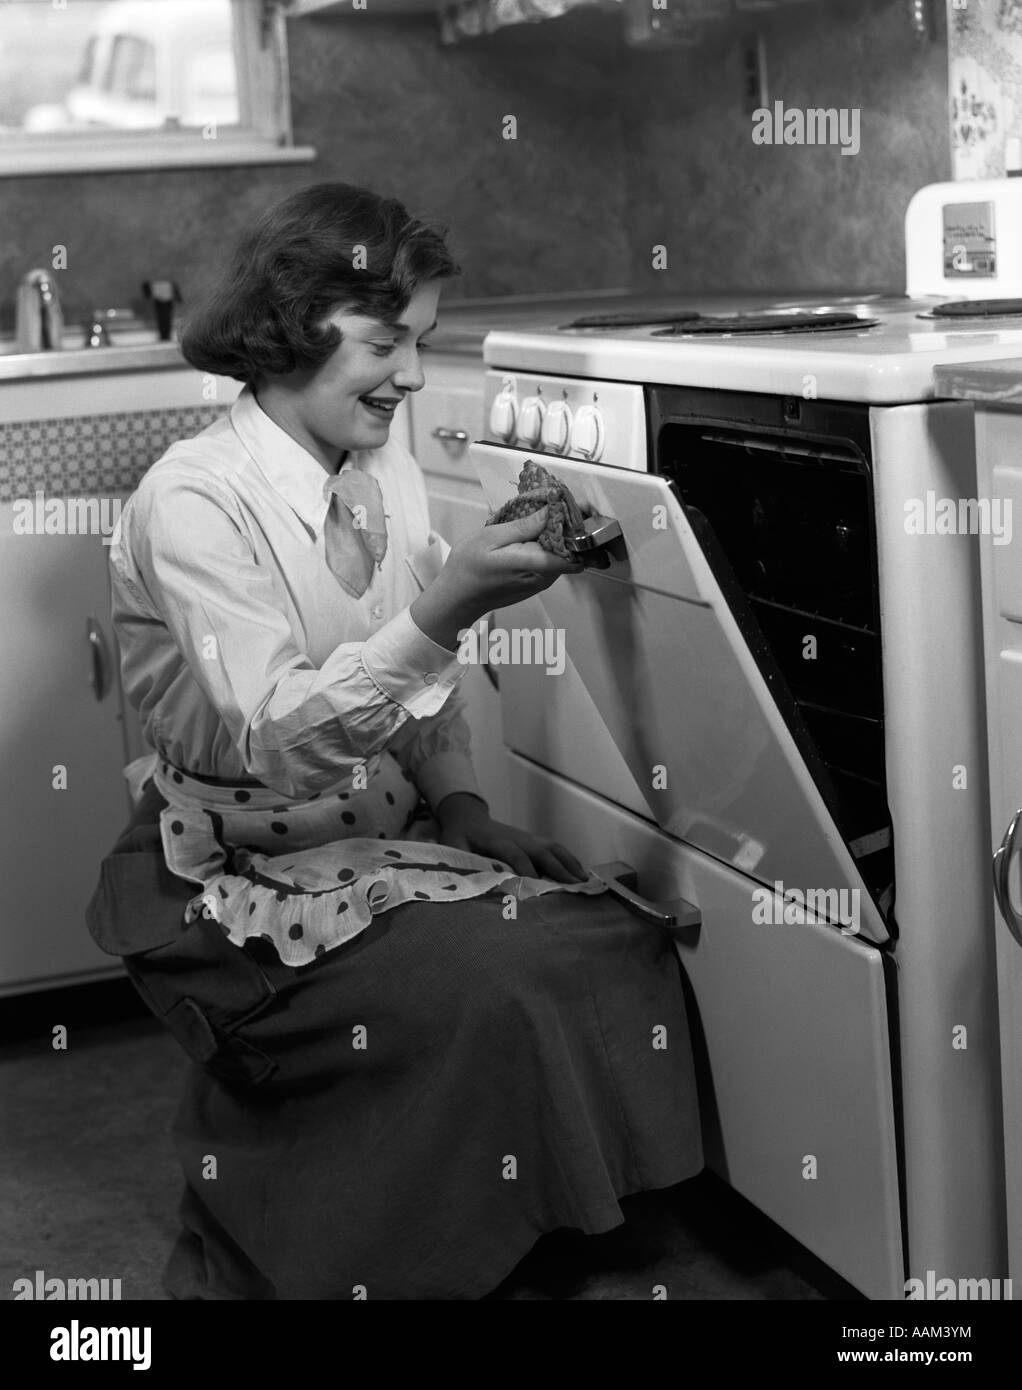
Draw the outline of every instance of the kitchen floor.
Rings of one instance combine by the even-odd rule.
[[[129,983],[118,981],[6,1000],[0,1006],[0,1112],[4,1117],[0,1156],[0,1184],[4,1193],[3,1238],[0,1242],[0,1300],[13,1298],[13,1281],[42,1269],[48,1277],[121,1278],[123,1299],[162,1299],[161,1272],[177,1230],[176,1211],[180,1181],[169,1135],[184,1063],[177,1045],[142,1008]],[[564,1230],[545,1237],[489,1298],[520,1300],[635,1300],[652,1298],[657,1285],[673,1300],[790,1300],[859,1299],[859,1295],[711,1173],[672,1188],[624,1199],[625,1225],[595,1238]],[[67,1050],[53,1051],[51,1030],[60,1023],[69,1029]]]

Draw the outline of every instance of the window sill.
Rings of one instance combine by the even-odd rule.
[[[91,138],[87,144],[73,137],[63,141],[25,142],[16,146],[0,144],[0,177],[128,171],[306,163],[316,159],[316,149],[306,146],[278,145],[265,141],[224,136],[218,139],[163,134],[158,136]]]

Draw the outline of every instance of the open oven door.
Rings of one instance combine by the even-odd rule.
[[[761,668],[746,641],[679,501],[665,478],[571,459],[541,459],[595,515],[618,525],[621,534],[603,547],[607,566],[560,578],[538,597],[490,616],[490,630],[549,629],[548,661],[497,666],[515,819],[566,844],[589,864],[622,861],[636,869],[638,894],[665,903],[684,899],[702,914],[698,929],[675,937],[691,992],[690,1013],[700,1063],[704,1145],[712,1168],[861,1291],[875,1298],[903,1298],[905,1276],[889,1012],[888,933]],[[848,890],[840,904],[857,903],[856,931],[841,930],[839,915],[798,926],[776,917],[766,926],[754,907],[768,898],[779,907],[786,889]],[[514,495],[527,452],[483,443],[471,452],[488,503],[495,511]]]
[[[565,681],[520,665],[503,669],[505,740],[512,749],[651,819],[657,826],[772,889],[779,881],[795,889],[844,889],[843,904],[856,904],[857,936],[880,945],[890,936],[817,785],[823,769],[812,772],[813,748],[799,745],[780,707],[785,691],[771,690],[671,486],[663,477],[559,458],[553,468],[581,504],[618,525],[621,535],[602,548],[608,567],[561,578],[529,604],[508,612],[533,612],[533,625],[552,628],[585,694],[589,720],[582,720],[576,684],[569,702]],[[487,501],[495,510],[515,495],[525,453],[499,446],[477,443],[471,452]]]

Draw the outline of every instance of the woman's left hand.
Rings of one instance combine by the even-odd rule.
[[[444,797],[436,811],[441,842],[454,848],[471,852],[506,863],[520,876],[549,878],[559,882],[583,881],[589,877],[587,870],[563,845],[492,819],[482,801],[471,793],[453,793]]]

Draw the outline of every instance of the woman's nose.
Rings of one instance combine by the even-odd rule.
[[[411,348],[403,356],[392,377],[395,386],[406,391],[416,391],[422,388],[425,383],[425,378],[420,357],[417,349]]]

